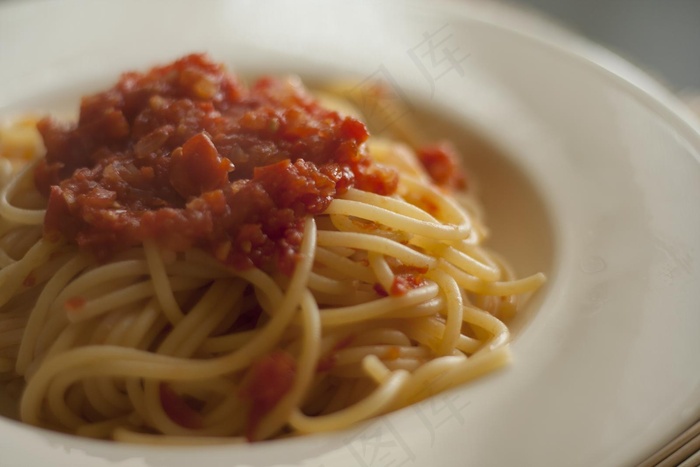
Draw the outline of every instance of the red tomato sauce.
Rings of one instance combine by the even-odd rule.
[[[304,216],[322,213],[332,200],[353,186],[380,194],[393,194],[398,182],[397,172],[372,162],[363,144],[369,135],[364,123],[321,107],[296,80],[264,77],[247,88],[237,77],[203,55],[191,55],[144,73],[126,72],[112,89],[82,99],[78,123],[65,124],[46,117],[37,124],[48,153],[35,170],[35,185],[49,199],[44,226],[46,238],[64,238],[104,260],[121,250],[155,238],[161,246],[179,252],[195,246],[208,250],[222,262],[241,268],[254,266],[291,273],[301,244]]]
[[[246,429],[246,436],[249,441],[255,440],[255,433],[261,419],[274,408],[281,399],[292,389],[296,375],[296,362],[290,354],[282,350],[277,350],[253,362],[249,369],[239,395],[250,403]]]
[[[164,411],[172,421],[183,427],[191,429],[198,429],[202,427],[203,422],[201,414],[186,403],[188,402],[179,395],[166,383],[159,384],[159,394],[161,403]]]
[[[380,296],[402,296],[411,290],[421,287],[426,283],[424,276],[428,268],[417,267],[399,264],[393,264],[392,269],[395,275],[389,290],[386,290],[381,284],[376,283],[373,288]]]
[[[418,158],[430,176],[437,185],[448,189],[463,190],[467,188],[467,177],[461,167],[460,161],[460,157],[456,149],[449,142],[439,142],[441,143],[431,144],[418,148],[417,153]]]
[[[330,371],[336,366],[337,352],[350,346],[355,339],[354,335],[350,334],[337,342],[335,344],[327,353],[320,358],[317,364],[316,371],[320,373]]]

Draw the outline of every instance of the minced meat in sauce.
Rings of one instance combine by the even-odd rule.
[[[49,198],[44,228],[47,238],[64,238],[104,260],[124,249],[152,238],[165,248],[179,252],[194,247],[206,249],[220,261],[239,268],[254,267],[292,272],[302,239],[304,216],[322,213],[332,200],[352,186],[381,194],[391,194],[397,189],[398,173],[371,161],[363,144],[369,133],[362,122],[321,107],[295,79],[261,78],[249,88],[205,55],[189,55],[168,65],[155,68],[145,74],[128,72],[109,90],[82,99],[78,123],[64,124],[47,117],[37,124],[48,152],[35,169],[35,184]]]

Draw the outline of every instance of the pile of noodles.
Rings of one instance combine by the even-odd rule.
[[[197,249],[176,253],[161,249],[155,240],[131,248],[102,263],[72,244],[44,239],[42,226],[47,202],[34,188],[32,167],[42,156],[42,144],[31,119],[6,125],[0,134],[0,377],[18,398],[19,416],[25,423],[84,436],[131,442],[184,443],[266,439],[285,435],[336,430],[410,404],[490,372],[510,362],[508,319],[517,311],[520,301],[544,282],[542,273],[518,280],[501,258],[482,245],[486,231],[471,193],[458,193],[435,185],[409,145],[391,139],[371,138],[367,144],[370,157],[400,172],[398,192],[384,196],[351,188],[319,215],[306,217],[298,263],[291,276],[252,268],[236,271]]]

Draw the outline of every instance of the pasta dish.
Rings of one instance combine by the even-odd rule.
[[[470,180],[462,171],[458,154],[449,143],[414,144],[394,138],[371,136],[363,119],[342,96],[316,97],[295,78],[262,77],[249,86],[204,55],[191,55],[144,73],[126,72],[111,89],[82,98],[77,122],[49,118],[16,120],[0,129],[0,378],[17,396],[20,420],[30,424],[82,436],[128,442],[181,443],[252,441],[339,429],[406,406],[500,368],[510,361],[508,322],[528,296],[545,282],[542,273],[518,279],[505,260],[484,246],[487,233]]]

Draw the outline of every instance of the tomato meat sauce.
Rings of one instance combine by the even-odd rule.
[[[460,164],[460,157],[457,151],[451,143],[445,141],[423,146],[417,149],[417,157],[432,179],[437,185],[450,190],[467,190],[467,177]]]
[[[398,184],[398,173],[371,161],[363,144],[369,136],[364,123],[324,108],[293,78],[280,79],[264,77],[247,87],[234,75],[204,55],[190,55],[164,66],[156,67],[146,73],[126,72],[110,90],[83,98],[77,123],[67,124],[46,117],[37,124],[48,152],[35,168],[35,185],[48,199],[44,228],[47,238],[64,238],[104,260],[119,251],[152,238],[165,248],[180,252],[192,247],[204,248],[224,263],[241,268],[254,266],[292,273],[301,242],[305,216],[322,213],[332,200],[353,187],[381,194],[393,194]]]

